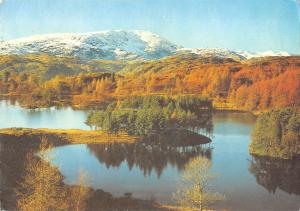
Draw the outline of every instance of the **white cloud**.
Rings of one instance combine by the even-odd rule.
[[[0,0],[0,5],[4,3],[6,1],[4,0]]]

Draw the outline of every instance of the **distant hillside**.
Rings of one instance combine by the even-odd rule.
[[[59,57],[43,55],[36,56],[32,55],[24,56],[0,56],[0,94],[26,96],[27,101],[31,103],[44,99],[48,106],[52,104],[50,99],[56,99],[59,95],[59,101],[63,101],[67,97],[69,102],[89,104],[96,104],[104,100],[129,96],[152,95],[201,95],[214,99],[215,106],[228,109],[257,110],[266,110],[272,108],[291,106],[300,107],[300,57],[273,57],[255,58],[239,61],[232,58],[200,55],[185,52],[157,60],[145,61],[135,61],[127,62],[103,60],[94,60],[88,61],[70,57]],[[28,93],[28,89],[33,91]]]
[[[4,55],[0,56],[0,75],[6,74],[23,73],[32,73],[37,75],[43,79],[50,79],[58,75],[75,75],[81,73],[106,72],[115,72],[120,70],[127,64],[121,61],[101,60],[92,60],[88,61],[72,57],[63,57],[51,56],[44,54],[42,55],[23,55],[25,56],[12,55],[8,56]]]
[[[261,110],[275,107],[296,106],[300,106],[300,57],[275,57],[255,58],[238,62],[232,59],[208,58],[192,55],[174,56],[162,59],[158,61],[152,61],[128,65],[121,72],[124,77],[121,88],[118,89],[119,93],[135,95],[144,93],[153,94],[198,94],[208,96],[212,98],[222,106],[238,108],[242,108],[248,110]]]

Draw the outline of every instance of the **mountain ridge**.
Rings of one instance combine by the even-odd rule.
[[[230,58],[239,61],[258,57],[275,56],[291,56],[286,52],[278,52],[268,51],[260,53],[252,53],[245,51],[234,51],[226,49],[216,48],[185,48],[179,45],[175,44],[160,36],[149,31],[137,30],[104,30],[106,31],[101,31],[82,33],[55,33],[51,34],[37,35],[0,42],[0,55],[7,55],[12,54],[16,55],[33,54],[39,54],[44,53],[57,56],[73,56],[89,60],[93,59],[116,60],[156,60],[168,56],[179,54],[189,53],[198,55],[205,57]]]
[[[108,31],[103,31],[84,33],[59,33],[42,35],[38,35],[7,41],[0,43],[0,54],[26,54],[47,53],[51,55],[62,56],[74,56],[89,59],[100,59],[115,60],[119,59],[121,60],[146,59],[148,60],[161,58],[175,52],[180,47],[157,35],[150,32],[138,30],[106,30]]]

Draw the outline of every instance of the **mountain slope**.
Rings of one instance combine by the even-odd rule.
[[[122,30],[115,30],[111,31],[102,31],[96,32],[75,34],[67,33],[56,34],[40,35],[13,40],[0,43],[0,54],[36,54],[45,53],[58,56],[74,56],[86,59],[101,59],[114,60],[118,59],[123,60],[131,60],[140,58],[149,60],[154,59],[158,59],[173,54],[180,47],[150,32],[134,30],[130,30],[126,31]]]
[[[109,31],[102,31],[86,33],[63,33],[40,35],[7,41],[0,42],[0,55],[46,54],[58,56],[74,56],[82,59],[123,60],[156,60],[167,56],[187,54],[191,54],[200,56],[204,58],[210,57],[220,59],[232,59],[236,61],[241,61],[255,57],[278,56],[289,56],[289,54],[285,52],[276,53],[271,51],[260,53],[240,52],[223,49],[213,48],[183,48],[157,35],[150,32],[138,30],[111,30]]]
[[[196,94],[210,97],[221,106],[237,109],[254,110],[260,110],[292,106],[299,107],[300,103],[300,57],[275,57],[255,58],[241,62],[237,62],[229,59],[223,60],[213,60],[208,62],[200,56],[200,57],[193,56],[184,58],[175,56],[162,59],[158,61],[148,61],[135,66],[127,65],[121,73],[124,77],[118,87],[118,94],[122,96],[131,95],[142,95],[146,93],[153,95],[157,94],[164,95]]]
[[[185,54],[166,57],[158,60],[133,62],[93,60],[89,61],[74,58],[43,55],[11,56],[0,56],[0,94],[21,96],[29,105],[38,106],[50,103],[71,100],[75,105],[80,104],[87,106],[99,105],[100,102],[108,101],[114,98],[120,98],[128,96],[155,95],[180,95],[193,94],[205,96],[212,98],[218,107],[234,109],[259,110],[292,106],[299,107],[300,103],[300,57],[273,57],[255,58],[239,62],[229,58],[204,57],[194,54]],[[54,98],[49,102],[49,96]]]
[[[234,51],[229,50],[225,49],[215,48],[182,48],[177,51],[178,54],[182,54],[189,53],[193,54],[206,58],[213,57],[221,59],[232,59],[236,61],[241,61],[246,59],[246,57]]]
[[[88,61],[79,59],[72,57],[66,57],[50,56],[46,54],[40,55],[0,55],[0,82],[3,78],[3,75],[7,74],[11,75],[15,74],[19,74],[26,75],[33,74],[37,76],[42,80],[46,79],[47,80],[52,78],[58,75],[76,75],[82,73],[89,73],[116,72],[120,70],[125,67],[127,63],[122,61],[102,60],[94,60]]]

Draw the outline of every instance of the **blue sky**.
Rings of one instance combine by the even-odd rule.
[[[83,32],[112,29],[138,29],[151,31],[185,47],[198,47],[202,48],[211,47],[226,48],[234,50],[245,50],[254,52],[271,50],[276,51],[286,51],[292,53],[300,54],[300,24],[298,0],[0,0],[0,38],[5,40],[37,34],[61,32]]]

